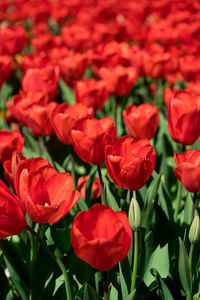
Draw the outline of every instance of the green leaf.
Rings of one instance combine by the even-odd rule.
[[[91,192],[92,186],[95,176],[97,170],[96,166],[93,166],[91,169],[89,176],[90,176],[86,184],[85,202],[88,204],[92,203],[91,202],[90,197],[91,199]]]
[[[44,291],[44,287],[46,282],[54,270],[55,268],[55,263],[46,252],[43,248],[44,247],[40,247],[38,253],[31,275],[31,290],[32,300],[40,300]]]
[[[127,296],[125,300],[136,300],[136,288],[134,291]]]
[[[9,264],[12,268],[12,272],[17,273],[18,275],[27,287],[30,285],[30,280],[28,271],[27,266],[20,255],[17,250],[9,241],[5,239],[1,239],[0,242],[0,247],[7,260]]]
[[[52,227],[51,225],[51,235],[56,245],[59,249],[61,251],[64,253],[71,249],[71,232],[70,228],[55,228],[57,227],[53,225]]]
[[[158,189],[160,184],[162,173],[160,174],[156,174],[154,171],[154,178],[149,187],[147,191],[147,192],[144,211],[142,217],[142,227],[147,228],[147,229],[150,227],[152,218],[154,202],[158,193]]]
[[[8,294],[9,290],[10,290],[10,286],[9,285],[8,280],[3,269],[1,267],[0,270],[0,281],[1,285],[0,294],[0,299],[5,299],[7,294]]]
[[[163,300],[174,300],[174,299],[171,294],[168,288],[165,283],[160,276],[159,272],[154,268],[150,270],[152,274],[155,278],[161,290],[161,295]]]
[[[169,272],[169,259],[168,248],[168,244],[167,244],[162,247],[159,244],[158,246],[153,252],[150,257],[144,274],[143,279],[146,285],[149,286],[150,286],[153,281],[155,280],[150,271],[153,268],[157,269],[159,273],[162,278],[166,278],[168,276]]]
[[[80,209],[80,210],[85,211],[89,210],[89,209],[86,203],[84,202],[86,201],[81,198],[79,198],[79,202],[78,200],[77,204]]]
[[[193,202],[191,193],[188,192],[185,203],[184,208],[183,219],[183,223],[187,224],[188,225],[192,224],[191,223],[191,219],[192,211]]]
[[[70,105],[76,104],[75,103],[74,94],[73,89],[72,89],[68,86],[67,85],[62,79],[59,79],[59,86],[61,90],[62,100]]]
[[[110,284],[109,291],[109,300],[117,300],[119,295],[118,296],[118,292],[117,289],[112,285],[114,284]]]
[[[102,300],[102,298],[97,294],[95,290],[91,285],[87,284],[85,285],[84,298],[82,299],[87,300]]]
[[[120,209],[117,202],[115,198],[111,192],[109,187],[109,183],[107,181],[103,182],[105,183],[105,188],[106,200],[108,204],[108,206],[112,208],[115,211],[119,211]]]
[[[20,295],[23,300],[28,300],[29,298],[29,289],[25,282],[24,282],[9,262],[7,258],[5,259],[6,265],[9,271],[13,282]],[[15,259],[15,257],[12,258]]]
[[[127,256],[124,260],[119,263],[120,275],[120,280],[122,292],[123,299],[125,299],[129,294],[130,289],[131,285],[131,270]]]
[[[190,266],[187,252],[185,247],[180,237],[179,238],[179,260],[178,264],[179,268],[179,274],[182,285],[186,293],[187,294],[189,294],[191,292],[192,288],[192,277],[191,270]]]

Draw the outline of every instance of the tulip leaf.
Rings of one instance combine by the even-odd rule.
[[[114,284],[110,284],[109,291],[109,300],[117,300],[119,295],[118,296],[118,292],[117,289],[112,285]]]
[[[160,185],[159,192],[159,198],[161,207],[165,214],[168,219],[169,220],[173,221],[173,217],[172,200],[170,194],[164,182],[162,180]]]
[[[5,239],[1,239],[0,242],[0,247],[7,260],[7,261],[9,264],[10,270],[12,267],[12,273],[16,273],[22,282],[23,282],[28,288],[30,284],[30,280],[28,271],[27,267],[22,258],[15,247],[9,241]]]
[[[55,228],[57,227],[53,225],[51,228],[51,235],[56,245],[59,249],[61,251],[64,253],[71,249],[71,230],[68,228]]]
[[[188,193],[186,197],[186,199],[184,207],[183,219],[183,223],[187,224],[188,225],[192,224],[191,223],[192,207],[193,203],[191,193]]]
[[[158,271],[154,268],[150,269],[151,273],[155,278],[157,282],[160,289],[162,299],[165,300],[174,300],[174,299],[171,294],[168,288],[163,280],[160,275]]]
[[[84,298],[82,299],[87,300],[102,300],[102,298],[97,294],[95,290],[91,285],[87,284],[85,285]]]
[[[1,267],[0,270],[0,280],[1,286],[0,295],[0,299],[5,299],[7,294],[8,294],[9,290],[10,290],[10,286],[9,285],[8,280],[3,269]]]
[[[80,210],[85,211],[87,211],[89,209],[86,203],[84,202],[86,201],[81,198],[79,198],[79,202],[78,200],[77,205],[79,206]]]
[[[153,268],[157,269],[159,273],[162,278],[166,278],[168,276],[169,272],[169,259],[168,248],[168,244],[167,244],[162,247],[159,244],[157,247],[153,252],[150,257],[144,273],[143,278],[144,281],[147,286],[150,286],[153,281],[155,280],[153,276],[150,272],[151,269]]]
[[[92,187],[96,172],[97,170],[95,165],[93,168],[92,166],[89,176],[90,176],[86,184],[85,200],[86,203],[89,204],[91,203],[91,193]]]
[[[106,196],[106,200],[108,204],[108,206],[112,208],[115,211],[119,211],[120,209],[117,202],[115,198],[111,192],[109,188],[109,184],[106,180],[105,182],[105,186]]]
[[[161,179],[162,173],[160,174],[155,174],[155,171],[154,173],[154,178],[149,187],[147,191],[145,206],[142,218],[142,227],[147,228],[149,228],[151,224],[151,222],[153,211],[154,202],[158,193],[158,191]]]
[[[180,237],[179,239],[179,260],[178,264],[179,268],[179,274],[182,285],[187,295],[188,294],[191,292],[192,288],[192,277],[191,270],[190,266],[187,252],[185,247]]]
[[[136,300],[136,289],[128,295],[125,300]]]
[[[75,101],[73,89],[72,89],[61,79],[59,79],[59,86],[61,90],[61,94],[62,100],[70,105],[76,104],[75,103]]]
[[[32,300],[38,300],[42,298],[42,295],[44,291],[44,287],[46,282],[55,268],[55,263],[46,252],[43,248],[44,247],[40,247],[38,253],[31,275],[31,290]]]
[[[123,299],[125,299],[129,294],[130,289],[131,285],[131,274],[129,262],[127,256],[124,260],[119,263],[120,275],[120,280],[122,292]]]
[[[10,275],[15,286],[20,295],[23,300],[28,300],[29,298],[29,289],[27,285],[26,284],[16,272],[13,267],[9,262],[7,258],[5,260],[7,268],[8,268]],[[17,257],[13,257],[13,260],[17,259],[15,258]]]

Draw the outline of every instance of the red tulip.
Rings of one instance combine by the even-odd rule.
[[[120,65],[116,65],[118,66],[112,68],[108,68],[102,67],[99,71],[99,76],[107,83],[108,89],[110,93],[119,96],[124,96],[128,94],[134,86],[138,78],[137,70],[133,67],[124,67]]]
[[[48,96],[49,101],[50,100],[54,100],[56,96],[58,79],[59,73],[59,69],[50,65],[46,66],[48,67],[40,68],[31,68],[27,70],[22,80],[22,87],[24,92],[29,94],[30,96],[30,93],[35,97],[39,95],[42,97]]]
[[[106,147],[105,156],[105,161],[107,170],[109,175],[117,186],[125,188],[129,190],[137,190],[144,186],[144,185],[151,175],[155,167],[155,158],[156,154],[154,149],[151,145],[148,140],[143,140],[135,141],[132,137],[126,136],[122,136],[112,145]]]
[[[17,151],[20,153],[22,152],[24,144],[24,139],[19,130],[11,131],[13,132],[3,129],[1,130],[0,131],[0,163],[2,163],[6,160],[10,159],[12,156],[13,152]]]
[[[0,89],[4,81],[8,80],[11,77],[13,69],[13,62],[11,57],[7,55],[0,55]]]
[[[14,189],[14,179],[16,171],[18,165],[21,160],[25,160],[27,159],[16,151],[12,154],[12,157],[8,160],[7,160],[3,163],[4,171],[4,176],[7,181],[12,188]]]
[[[93,116],[93,109],[89,108],[82,104],[81,103],[75,104],[71,106],[65,103],[58,105],[52,114],[52,124],[56,133],[56,134],[61,142],[65,144],[71,144],[71,134],[70,134],[73,127],[78,120],[89,116]]]
[[[92,78],[88,78],[88,79],[81,81],[76,82],[75,87],[75,92],[76,102],[78,103],[82,103],[88,107],[92,107],[95,111],[103,108],[105,103],[108,98],[109,94],[106,83],[102,80],[98,81]]]
[[[189,92],[185,91],[178,91],[170,101],[169,103],[168,116],[168,126],[170,135],[173,140],[180,143],[184,145],[190,145],[194,143],[198,138],[200,134],[200,109],[198,105],[198,97],[192,96]]]
[[[100,181],[98,177],[95,177],[92,186],[91,191],[90,200],[94,200],[100,197],[101,193],[100,185]],[[78,180],[77,185],[77,189],[80,193],[81,198],[84,199],[85,199],[86,190],[86,186],[88,179],[89,181],[89,176],[84,176],[86,177],[81,176]]]
[[[18,198],[13,194],[11,192],[5,184],[0,180],[0,239],[10,236],[19,234],[25,229],[26,225],[26,221],[25,217],[23,213],[22,206]]]
[[[44,159],[44,166],[37,168],[35,164],[31,170],[30,166],[34,164],[34,159],[25,161],[21,161],[18,166],[15,176],[15,188],[18,196],[22,202],[24,208],[32,220],[40,224],[45,223],[54,223],[56,222],[67,214],[71,208],[75,205],[79,198],[79,191],[73,191],[73,180],[72,176],[68,173],[58,173],[50,164],[46,165],[46,161]],[[43,163],[42,159],[38,159],[37,163],[42,165]]]
[[[108,270],[112,268],[126,257],[130,248],[132,231],[126,214],[123,211],[115,212],[108,206],[100,204],[95,204],[87,211],[79,212],[76,216],[72,225],[71,238],[72,246],[77,256],[94,267],[100,270]]]
[[[4,54],[7,54],[14,55],[20,52],[21,52],[26,45],[27,43],[27,37],[26,32],[23,26],[11,27],[13,26],[4,26],[6,27],[1,27],[0,34],[0,46],[2,49]]]
[[[77,154],[83,161],[96,165],[99,165],[103,163],[105,159],[104,155],[105,147],[113,144],[116,138],[116,131],[115,124],[110,117],[105,117],[99,120],[92,118],[87,118],[79,120],[75,125],[72,131],[71,130],[71,135],[72,143]]]
[[[128,130],[132,137],[136,139],[146,139],[150,140],[155,134],[158,127],[159,119],[159,115],[158,111],[157,106],[154,106],[148,103],[144,103],[136,107],[135,105],[129,105],[123,112],[123,118],[126,126]]]
[[[51,136],[55,133],[51,122],[51,117],[52,113],[58,104],[55,102],[51,102],[46,105],[44,105],[34,104],[28,107],[24,113],[25,121],[26,126],[28,126],[36,137],[41,136]]]
[[[174,173],[177,179],[182,182],[182,183],[187,190],[191,192],[196,193],[200,192],[200,150],[194,151],[196,150],[190,149],[188,150],[187,150],[181,154],[179,153],[175,153],[174,156],[175,161],[177,165],[177,166],[174,171]]]
[[[81,80],[88,66],[88,58],[86,55],[78,53],[76,53],[60,59],[59,60],[58,64],[59,66],[61,75],[60,73],[60,75],[63,80],[71,87],[73,88],[75,80]]]

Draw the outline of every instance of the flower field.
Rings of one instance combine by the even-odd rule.
[[[180,300],[200,300],[200,195],[200,2],[187,0],[126,0],[0,0],[0,300],[79,300],[143,300]]]

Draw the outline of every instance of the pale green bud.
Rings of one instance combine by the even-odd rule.
[[[142,221],[141,214],[141,212],[140,207],[137,201],[134,197],[132,197],[129,209],[129,221],[132,228],[132,229],[136,231],[136,230],[140,229]]]
[[[197,243],[200,239],[200,227],[199,216],[196,216],[193,221],[190,228],[189,235],[189,239],[192,244],[193,244]]]

